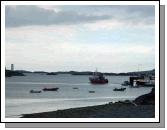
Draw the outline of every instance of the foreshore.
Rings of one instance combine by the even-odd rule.
[[[140,96],[134,100],[132,101],[127,100],[125,101],[121,101],[113,103],[111,102],[107,104],[101,105],[84,107],[78,108],[74,108],[62,110],[53,111],[49,112],[36,113],[28,114],[23,114],[21,118],[154,118],[155,116],[155,94],[154,87],[151,92],[147,94]]]

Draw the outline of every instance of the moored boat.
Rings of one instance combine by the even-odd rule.
[[[120,85],[125,86],[129,86],[130,85],[129,81],[125,81]]]
[[[76,87],[72,88],[75,89],[79,89]]]
[[[34,90],[30,90],[30,93],[41,93],[43,91]]]
[[[102,73],[97,72],[97,69],[96,72],[94,72],[92,77],[89,77],[89,79],[92,84],[104,84],[108,83],[108,79],[106,79]]]
[[[56,91],[60,88],[44,88],[43,91]]]
[[[89,93],[95,93],[95,91],[89,91]]]
[[[114,88],[113,91],[125,91],[127,89],[125,88]]]

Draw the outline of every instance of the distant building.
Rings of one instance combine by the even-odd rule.
[[[14,64],[11,64],[11,71],[14,71]]]

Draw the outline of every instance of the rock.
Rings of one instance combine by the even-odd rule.
[[[154,105],[155,103],[155,88],[153,88],[150,93],[140,96],[134,100],[134,103],[138,105]]]

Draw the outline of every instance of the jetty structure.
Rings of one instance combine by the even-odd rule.
[[[129,79],[130,81],[130,85],[133,86],[147,86],[150,87],[148,86],[153,87],[155,86],[155,76],[137,76],[135,77],[130,77]]]
[[[142,76],[141,75],[139,76],[131,76],[129,77],[129,81],[124,81],[122,84],[122,86],[126,86],[139,87],[155,87],[155,76],[150,76],[146,75]]]

